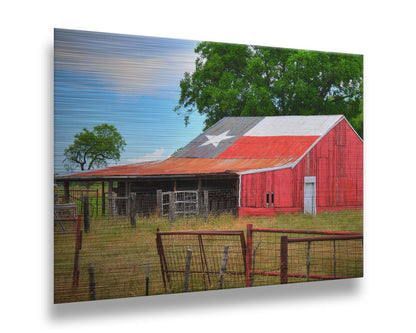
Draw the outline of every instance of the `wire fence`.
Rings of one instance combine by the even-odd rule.
[[[160,215],[168,217],[172,223],[178,215],[186,217],[215,215],[226,213],[236,214],[238,207],[238,196],[236,191],[232,189],[218,189],[200,190],[174,191],[162,192],[162,190],[150,191],[137,191],[123,194],[109,191],[107,187],[89,189],[78,185],[77,186],[68,188],[66,192],[62,186],[56,186],[54,190],[54,200],[55,204],[63,204],[72,203],[76,204],[78,213],[82,215],[87,210],[90,217],[105,217],[110,220],[115,221],[131,218],[132,213],[140,217],[147,216]],[[88,206],[86,209],[86,202],[88,202]]]
[[[213,189],[206,192],[208,196],[208,214],[216,214],[231,213],[236,214],[238,207],[238,194],[235,190],[231,189]]]
[[[344,236],[328,236],[316,237],[294,238],[287,240],[287,257],[280,260],[287,260],[287,283],[292,282],[304,282],[333,279],[342,279],[363,276],[363,235],[346,235]]]
[[[252,257],[248,261],[250,265],[247,277],[247,286],[254,286],[320,280],[359,277],[363,276],[363,234],[356,232],[314,231],[304,230],[293,230],[254,228],[249,224],[247,228],[247,242],[248,250]],[[282,264],[284,264],[288,280],[284,278],[282,283]],[[282,254],[282,239],[288,239],[285,249]]]
[[[74,202],[70,204],[55,204],[54,209],[54,232],[76,232],[76,223],[78,220],[78,213],[77,206]]]
[[[358,277],[363,276],[363,238],[362,233],[255,228],[248,223],[246,231],[240,230],[204,230],[172,231],[176,225],[171,225],[168,219],[161,216],[138,216],[137,225],[133,228],[129,219],[119,220],[115,223],[106,217],[90,217],[88,229],[83,214],[74,215],[74,205],[62,205],[57,207],[54,223],[54,298],[56,303],[164,294],[170,293],[268,285],[274,284]],[[200,216],[199,220],[189,222],[185,219],[176,221],[184,229],[189,225],[193,228],[208,227]],[[62,230],[56,222],[60,219],[64,219],[66,230]],[[225,216],[220,216],[218,224],[226,221]],[[158,227],[163,228],[171,231],[158,231]]]
[[[174,292],[207,290],[243,287],[245,283],[245,267],[246,245],[243,231],[193,231],[171,232],[163,232],[157,231],[157,242],[158,252],[161,264],[161,269],[164,286],[166,292]],[[186,288],[184,286],[186,280]]]
[[[103,216],[102,205],[103,199],[104,197],[104,203],[107,194],[98,189],[74,188],[70,188],[66,195],[63,187],[55,187],[54,192],[54,200],[55,204],[76,203],[78,212],[82,214],[84,211],[84,197],[87,196],[89,204],[89,212],[90,216]]]
[[[94,266],[94,291],[95,299],[107,299],[164,294],[164,289],[159,260],[155,243],[155,229],[151,221],[147,221],[145,228],[132,228],[129,223],[113,223],[106,219],[93,217],[91,221],[91,229],[87,232],[83,232],[80,240],[79,234],[72,232],[61,232],[58,228],[54,235],[54,303],[61,303],[91,300],[91,284],[90,265]],[[85,222],[82,217],[81,227],[84,231]],[[74,285],[74,274],[76,268],[77,281]]]

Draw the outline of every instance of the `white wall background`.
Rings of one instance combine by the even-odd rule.
[[[407,331],[414,326],[415,268],[415,223],[414,130],[415,26],[411,1],[378,1],[371,5],[362,1],[227,1],[83,1],[14,1],[1,7],[1,123],[2,171],[0,248],[1,252],[1,302],[3,307],[0,325],[10,332],[27,330],[43,332],[93,332],[190,332],[253,331],[338,332],[390,330]],[[207,40],[365,54],[365,278],[357,280],[291,285],[227,291],[116,300],[53,306],[52,232],[50,227],[52,202],[53,128],[53,27],[190,39]]]

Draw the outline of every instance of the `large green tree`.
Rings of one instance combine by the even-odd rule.
[[[242,45],[207,42],[201,42],[194,51],[198,54],[195,64],[195,71],[191,74],[186,72],[180,83],[181,92],[178,106],[173,110],[184,117],[185,124],[189,123],[189,115],[196,111],[205,116],[206,129],[225,116],[260,116],[344,114],[362,137],[363,57],[359,55],[344,54]]]
[[[121,135],[113,125],[101,124],[102,125],[95,126],[92,131],[84,128],[82,132],[75,135],[74,141],[64,152],[66,162],[65,167],[68,170],[73,170],[74,166],[78,166],[83,170],[89,170],[94,168],[105,167],[108,160],[114,160],[118,161],[120,158],[121,151],[123,151],[126,143]]]

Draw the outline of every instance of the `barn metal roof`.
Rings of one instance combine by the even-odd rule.
[[[231,146],[236,141],[248,131],[254,127],[266,117],[225,117],[214,125],[198,136],[173,156],[174,157],[199,158],[215,158]],[[227,133],[226,135],[228,139],[220,141],[216,146],[212,144],[205,144],[207,141],[207,137],[217,136],[223,133]]]
[[[339,120],[344,116],[340,115],[317,115],[315,116],[288,116],[266,117],[255,126],[248,131],[244,136],[320,136],[324,134]]]
[[[340,121],[345,118],[341,115],[331,115],[327,116],[289,116],[267,117],[226,117],[197,137],[177,153],[166,160],[117,166],[99,170],[95,170],[57,178],[66,179],[75,178],[79,179],[115,177],[143,177],[147,176],[162,177],[178,175],[206,175],[247,173],[272,169],[292,167],[327,133]]]
[[[111,167],[102,170],[86,172],[79,174],[68,176],[96,177],[129,176],[162,176],[175,175],[194,174],[198,175],[207,174],[233,174],[254,169],[273,167],[284,166],[293,162],[294,158],[260,159],[213,159],[191,158],[175,158],[171,157],[163,161],[131,164]]]

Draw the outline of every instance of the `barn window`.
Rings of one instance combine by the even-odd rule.
[[[274,207],[274,192],[271,192],[271,206]]]
[[[266,192],[266,207],[269,207],[269,192]]]

